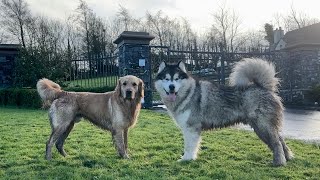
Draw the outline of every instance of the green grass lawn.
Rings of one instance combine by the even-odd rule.
[[[118,77],[116,76],[110,76],[106,77],[100,77],[87,79],[83,79],[68,81],[66,83],[68,87],[69,88],[78,87],[87,88],[102,87],[104,86],[115,87],[118,80]]]
[[[265,144],[260,141],[254,133],[230,128],[203,133],[203,140],[198,160],[190,162],[177,162],[183,151],[183,145],[181,133],[170,118],[166,115],[147,110],[142,110],[138,123],[129,133],[129,146],[131,159],[125,160],[119,158],[112,144],[110,133],[102,131],[85,121],[78,123],[67,140],[64,147],[69,155],[65,158],[61,156],[53,148],[53,161],[44,160],[45,143],[50,133],[50,127],[46,111],[40,110],[9,108],[0,108],[0,179],[131,179],[260,179],[320,179],[320,151],[319,146],[292,140],[286,141],[295,154],[295,159],[289,162],[286,167],[272,168],[272,154]]]

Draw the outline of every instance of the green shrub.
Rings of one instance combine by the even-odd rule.
[[[36,108],[41,108],[42,104],[42,102],[38,93],[36,89],[20,88],[9,88],[5,89],[0,89],[0,106],[15,106],[19,107]],[[96,88],[71,88],[65,89],[66,91],[85,92],[95,92],[99,93],[106,92],[114,90],[114,87],[100,87]]]
[[[317,104],[320,105],[320,85],[317,85],[312,88],[312,89],[307,92],[307,98],[311,100],[309,101],[315,102],[319,103]]]
[[[16,106],[20,107],[37,108],[41,107],[41,101],[36,89],[15,88],[14,88],[10,88],[6,89],[1,89],[0,92],[0,105],[3,106]]]
[[[39,79],[45,77],[54,80],[55,82],[59,82],[69,76],[68,72],[70,72],[69,68],[71,67],[70,61],[64,56],[63,52],[51,54],[53,53],[49,50],[34,48],[28,48],[27,49],[21,48],[19,54],[18,58],[16,58],[15,63],[14,74],[13,79],[15,87],[29,87],[34,88],[36,84]]]

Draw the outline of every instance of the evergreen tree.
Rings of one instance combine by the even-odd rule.
[[[264,27],[266,35],[264,38],[270,43],[268,44],[273,44],[274,42],[273,27],[274,26],[268,23],[266,23]]]

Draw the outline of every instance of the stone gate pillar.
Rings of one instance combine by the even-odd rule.
[[[143,108],[152,108],[152,81],[151,60],[149,57],[150,49],[149,45],[151,40],[155,37],[146,32],[141,32],[123,31],[114,42],[117,46],[118,52],[119,72],[119,76],[130,75],[134,75],[140,78],[144,81],[145,85],[145,97],[143,101]]]

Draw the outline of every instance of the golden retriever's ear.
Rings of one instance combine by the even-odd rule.
[[[138,92],[140,97],[143,98],[144,96],[144,82],[140,79],[139,85],[138,88]]]
[[[121,83],[119,78],[117,85],[115,89],[115,92],[117,96],[121,96]]]

